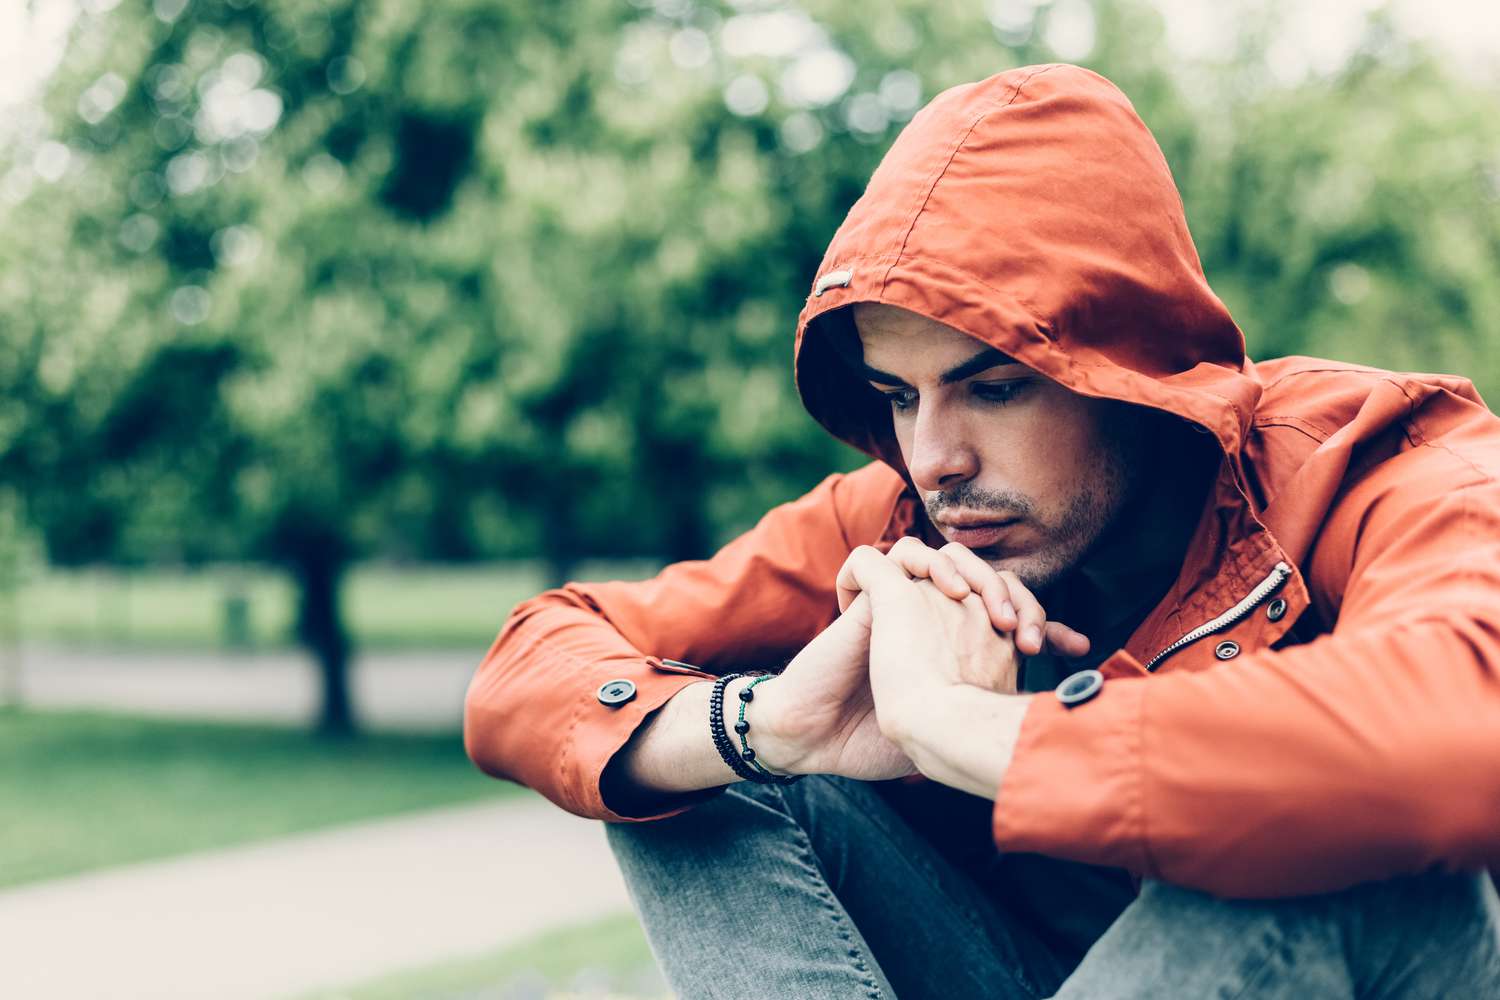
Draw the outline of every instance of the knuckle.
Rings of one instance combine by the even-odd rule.
[[[992,575],[986,575],[981,580],[977,589],[984,593],[999,597],[1008,597],[1008,588],[1002,580]]]
[[[1037,603],[1036,598],[1029,589],[1014,572],[1008,571],[1000,571],[1000,575],[1011,591],[1012,595],[1019,600],[1033,604]]]

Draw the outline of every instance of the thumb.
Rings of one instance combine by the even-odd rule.
[[[859,628],[868,633],[872,623],[871,601],[868,592],[860,591],[835,623],[847,621],[852,628]]]
[[[1044,633],[1047,651],[1055,655],[1071,658],[1086,655],[1092,646],[1087,636],[1059,622],[1048,621],[1045,626]]]
[[[869,596],[861,592],[850,604],[845,612],[839,616],[809,644],[809,648],[817,647],[829,655],[855,655],[862,659],[867,655],[873,621],[873,614]],[[834,649],[842,652],[835,654]]]

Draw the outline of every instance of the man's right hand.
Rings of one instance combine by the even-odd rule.
[[[826,629],[807,645],[777,677],[756,687],[754,705],[746,712],[752,723],[751,737],[760,760],[773,770],[792,773],[828,773],[864,780],[883,780],[915,773],[916,768],[908,757],[879,731],[868,675],[871,620],[868,596],[861,595]]]

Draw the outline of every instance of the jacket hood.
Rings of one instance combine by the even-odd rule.
[[[1178,415],[1212,433],[1230,457],[1241,450],[1261,388],[1246,361],[1243,335],[1205,280],[1170,170],[1155,140],[1123,94],[1107,80],[1077,66],[1049,65],[1016,69],[941,93],[904,128],[832,240],[799,320],[794,370],[805,407],[828,431],[907,474],[893,437],[888,406],[840,360],[829,333],[851,322],[848,306],[861,302],[888,303],[939,321],[993,346],[1078,393],[1142,404]]]

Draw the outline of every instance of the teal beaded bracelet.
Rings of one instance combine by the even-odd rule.
[[[739,737],[741,759],[771,783],[789,784],[801,779],[804,775],[782,774],[768,769],[757,759],[755,751],[749,745],[747,736],[751,726],[746,717],[746,708],[754,697],[754,688],[765,681],[772,679],[773,675],[768,674],[756,677],[739,692],[740,705],[737,720],[733,728]]]

